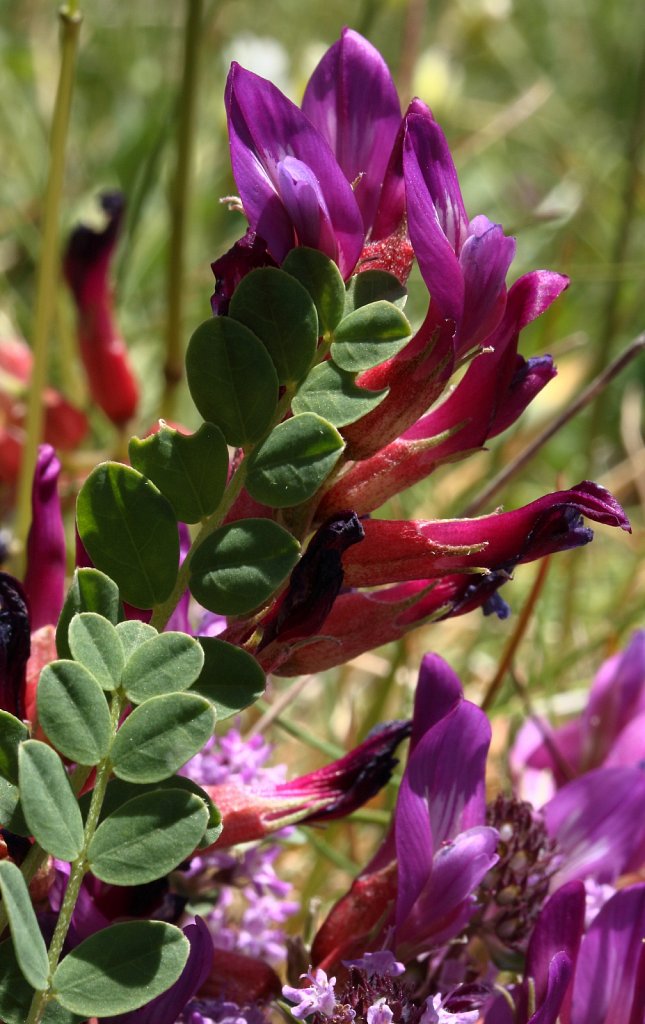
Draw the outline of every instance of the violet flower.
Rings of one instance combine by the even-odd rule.
[[[279,264],[296,243],[319,249],[337,262],[344,277],[349,276],[359,257],[363,242],[362,216],[351,187],[328,145],[306,116],[271,83],[233,63],[229,74],[226,91],[226,102],[233,173],[251,229],[267,243],[269,253]]]
[[[416,693],[410,753],[399,792],[392,829],[380,850],[329,914],[315,939],[312,951],[315,963],[326,968],[377,943],[388,928],[393,928],[392,947],[402,960],[410,959],[459,934],[475,911],[473,892],[496,861],[497,831],[485,825],[484,769],[491,731],[483,711],[463,699],[460,681],[444,661],[434,654],[423,659]]]
[[[407,132],[404,147],[404,165],[409,233],[422,275],[440,315],[453,321],[456,326],[455,346],[458,353],[481,342],[494,330],[503,315],[506,298],[505,277],[515,252],[515,240],[505,236],[501,227],[481,215],[469,221],[464,206],[453,161],[443,132],[432,118],[412,113],[407,120]]]
[[[545,905],[533,933],[527,956],[523,982],[510,990],[506,996],[499,995],[484,1015],[485,1024],[633,1024],[639,1024],[645,1002],[645,953],[642,942],[645,925],[645,884],[631,886],[616,893],[600,912],[583,937],[584,892],[580,882],[572,882],[557,891]]]
[[[29,602],[32,632],[46,625],[55,625],[62,608],[65,590],[66,556],[65,534],[58,491],[60,463],[51,445],[41,445],[39,449],[32,488],[32,520],[27,540],[27,565],[24,586]]]
[[[585,709],[578,717],[555,729],[547,721],[530,719],[521,727],[511,751],[510,762],[516,789],[535,803],[540,803],[558,788],[590,769],[603,766],[636,765],[645,760],[645,630],[638,630],[633,635],[627,647],[603,662],[592,684]]]

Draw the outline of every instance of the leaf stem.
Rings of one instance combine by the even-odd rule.
[[[78,43],[82,18],[76,3],[69,3],[58,10],[61,31],[61,62],[51,130],[49,171],[44,200],[41,254],[37,276],[32,346],[34,359],[28,398],[26,421],[26,435],[18,487],[15,532],[18,548],[16,574],[21,577],[24,564],[24,549],[31,519],[31,487],[42,433],[44,409],[42,396],[46,383],[49,336],[58,286],[59,240],[59,213],[64,177],[66,146],[71,108]]]
[[[88,870],[87,851],[98,825],[101,811],[111,773],[109,753],[97,767],[95,783],[88,813],[85,824],[83,845],[78,857],[71,865],[70,875],[54,932],[49,948],[48,957],[50,971],[48,988],[34,994],[26,1024],[39,1024],[47,1004],[52,998],[52,979],[60,957],[69,929],[83,879]],[[115,694],[111,707],[111,722],[113,739],[117,731],[119,720],[127,701],[125,697]]]

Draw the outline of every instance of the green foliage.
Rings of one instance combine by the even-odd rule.
[[[114,626],[108,619],[95,612],[87,612],[75,615],[70,624],[68,632],[68,640],[71,656],[92,674],[104,691],[112,691],[119,683],[125,662],[125,656],[121,642]]]
[[[103,692],[96,678],[79,662],[61,660],[50,663],[42,670],[37,693],[38,718],[47,736],[59,751],[72,760],[85,765],[97,765],[108,753],[112,737],[110,712]]]
[[[308,412],[293,417],[278,425],[264,441],[255,448],[248,461],[246,484],[249,494],[259,502],[273,508],[287,508],[306,501],[316,493],[338,461],[344,448],[343,438],[332,425],[320,417]]]
[[[228,317],[219,317],[207,321],[200,325],[191,337],[186,356],[187,379],[193,401],[204,419],[217,425],[221,430],[228,444],[241,447],[257,442],[270,426],[276,409],[278,397],[278,380],[271,357],[262,343],[247,327]]]
[[[24,1024],[34,992],[31,986],[26,979],[21,969],[12,940],[10,938],[0,943],[0,1019],[7,1024]]]
[[[68,628],[73,615],[82,612],[95,612],[110,622],[116,624],[124,615],[116,583],[108,576],[93,567],[76,569],[59,618],[56,631],[56,641],[57,651],[60,658],[71,658],[72,654],[68,642]]]
[[[216,709],[218,721],[231,717],[250,705],[261,696],[265,688],[265,675],[255,658],[244,650],[216,637],[200,637],[199,642],[204,652],[204,667],[193,689],[209,699]]]
[[[196,795],[205,805],[208,815],[207,826],[198,844],[198,848],[204,848],[212,845],[222,832],[222,822],[220,814],[207,792],[191,779],[180,775],[174,775],[157,783],[135,784],[116,778],[111,779],[107,787],[101,811],[101,821],[128,801],[144,793],[156,792],[162,789],[179,790]],[[81,811],[86,815],[89,806],[90,794],[86,794],[80,801]]]
[[[198,642],[186,634],[172,631],[156,635],[136,648],[128,658],[121,681],[122,687],[129,699],[136,703],[141,703],[151,697],[185,690],[189,688],[199,676],[204,662],[203,652]]]
[[[216,714],[208,700],[196,694],[188,693],[173,693],[148,699],[138,706],[122,725],[112,747],[110,757],[115,775],[127,781],[138,782],[155,782],[167,778],[199,751],[214,730]]]
[[[353,276],[347,286],[344,315],[347,316],[354,311],[380,300],[386,301],[393,304],[401,310],[405,307],[407,299],[407,289],[394,275],[382,270],[369,270]]]
[[[39,927],[26,883],[18,867],[10,861],[0,861],[0,891],[9,921],[14,949],[17,961],[25,978],[36,989],[45,989],[48,980],[49,968],[46,946]]]
[[[329,359],[313,368],[293,400],[292,407],[296,414],[311,412],[319,415],[338,428],[349,425],[375,409],[387,395],[388,389],[371,391],[355,385],[356,374],[342,370],[333,360]]]
[[[29,827],[25,821],[20,802],[20,793],[17,785],[10,782],[4,778],[0,776],[0,820],[5,828],[18,835],[25,837],[31,835]]]
[[[264,344],[272,360],[280,384],[295,384],[303,378],[310,367],[315,355],[319,330],[316,308],[307,290],[293,277],[281,270],[267,267],[254,270],[244,277],[236,289],[230,303],[229,315],[249,328]]]
[[[168,989],[179,977],[188,957],[189,943],[181,931],[174,926],[157,921],[133,921],[112,926],[96,933],[78,945],[61,961],[53,976],[53,985],[58,1001],[69,1010],[84,1016],[106,1016],[124,1013],[138,1008]]]
[[[7,712],[0,709],[0,776],[16,785],[18,778],[18,749],[20,742],[28,738],[29,733],[24,723]]]
[[[90,843],[87,856],[90,869],[95,876],[108,883],[129,886],[143,884],[165,875],[193,853],[204,836],[210,814],[203,801],[195,794],[179,789],[164,788],[141,794],[124,803],[111,813],[99,826]]]
[[[322,252],[306,247],[299,247],[291,250],[282,264],[282,269],[302,284],[312,298],[317,311],[320,332],[324,334],[332,332],[343,316],[345,307],[345,286],[337,265]]]
[[[118,463],[103,463],[95,468],[84,483],[77,500],[77,523],[79,534],[92,560],[112,577],[118,586],[122,599],[140,608],[150,608],[169,597],[176,579],[179,557],[179,541],[176,517],[169,502],[152,483],[135,470]]]
[[[346,315],[334,331],[334,339],[331,350],[333,359],[340,368],[350,372],[359,372],[375,366],[396,354],[410,340],[412,329],[405,315],[391,303],[380,299],[358,308]]]
[[[126,660],[130,658],[135,650],[140,646],[158,635],[156,630],[150,625],[139,620],[134,619],[121,622],[117,625],[116,630],[119,638],[123,647]]]
[[[298,559],[299,544],[285,529],[267,519],[246,519],[219,528],[202,543],[193,556],[191,563],[190,589],[195,598],[210,611],[225,615],[246,614],[267,601],[284,581]]]
[[[129,443],[129,454],[132,465],[154,483],[171,504],[179,521],[187,523],[195,523],[214,512],[222,498],[227,481],[228,465],[228,452],[225,439],[220,429],[212,423],[204,423],[195,434],[185,435],[163,423],[157,432],[142,440],[133,436]]]
[[[21,744],[19,755],[19,785],[22,809],[31,833],[42,848],[53,856],[66,861],[73,861],[80,854],[84,838],[81,814],[62,763],[57,753],[45,744],[35,740],[28,740]]]

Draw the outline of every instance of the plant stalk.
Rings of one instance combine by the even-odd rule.
[[[23,577],[25,545],[31,520],[31,488],[43,426],[44,407],[42,397],[47,378],[48,346],[58,285],[59,249],[59,215],[65,167],[66,146],[69,126],[79,36],[82,19],[77,3],[69,3],[58,10],[61,32],[61,62],[51,130],[49,171],[44,200],[41,256],[37,276],[32,347],[34,360],[27,407],[25,443],[18,486],[15,531],[17,546],[17,560],[16,575]]]
[[[197,102],[200,47],[203,27],[203,0],[186,0],[186,18],[184,44],[183,76],[178,111],[177,163],[170,196],[171,216],[167,285],[168,301],[166,333],[166,355],[164,369],[165,381],[161,413],[163,418],[173,418],[176,389],[183,375],[182,319],[187,215],[189,204]]]

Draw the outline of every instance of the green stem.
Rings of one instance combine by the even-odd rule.
[[[212,532],[219,527],[243,487],[246,472],[243,461],[233,476],[221,502],[217,509],[203,524],[179,570],[176,582],[172,592],[168,599],[154,608],[150,623],[158,632],[162,631],[187,587],[190,573],[190,562],[195,551]]]
[[[195,552],[208,536],[220,526],[241,491],[245,481],[247,459],[252,447],[245,450],[245,457],[233,475],[222,499],[215,511],[204,522],[180,568],[174,588],[168,599],[154,607],[150,623],[159,633],[163,630],[183,594],[187,588],[190,574],[190,563]],[[280,423],[289,408],[295,391],[294,387],[287,386],[283,395],[278,403],[272,424],[258,441],[256,446],[269,434],[276,424]]]
[[[176,387],[182,377],[183,368],[182,319],[182,304],[184,285],[184,264],[187,216],[188,212],[197,99],[198,70],[203,21],[203,0],[186,0],[186,16],[183,76],[178,114],[178,139],[176,172],[170,197],[171,211],[171,225],[167,281],[168,301],[166,340],[166,358],[164,367],[165,385],[162,401],[162,417],[172,419]]]
[[[33,368],[29,391],[26,421],[26,436],[18,487],[15,529],[18,551],[17,575],[21,576],[24,563],[24,549],[31,519],[31,488],[42,431],[44,409],[42,395],[46,384],[48,343],[58,285],[59,243],[59,211],[63,185],[66,147],[74,82],[77,49],[82,17],[75,2],[59,9],[61,32],[61,63],[51,131],[49,172],[44,200],[41,254],[37,277],[33,334]]]
[[[111,774],[111,763],[108,755],[98,766],[91,801],[85,824],[83,845],[78,857],[72,862],[70,876],[48,953],[50,983],[47,988],[34,994],[26,1024],[39,1024],[47,1004],[51,999],[51,981],[57,966],[69,929],[83,879],[88,870],[87,852],[98,825],[101,811]],[[115,695],[111,707],[111,724],[113,739],[117,730],[120,717],[126,703],[126,698]]]

